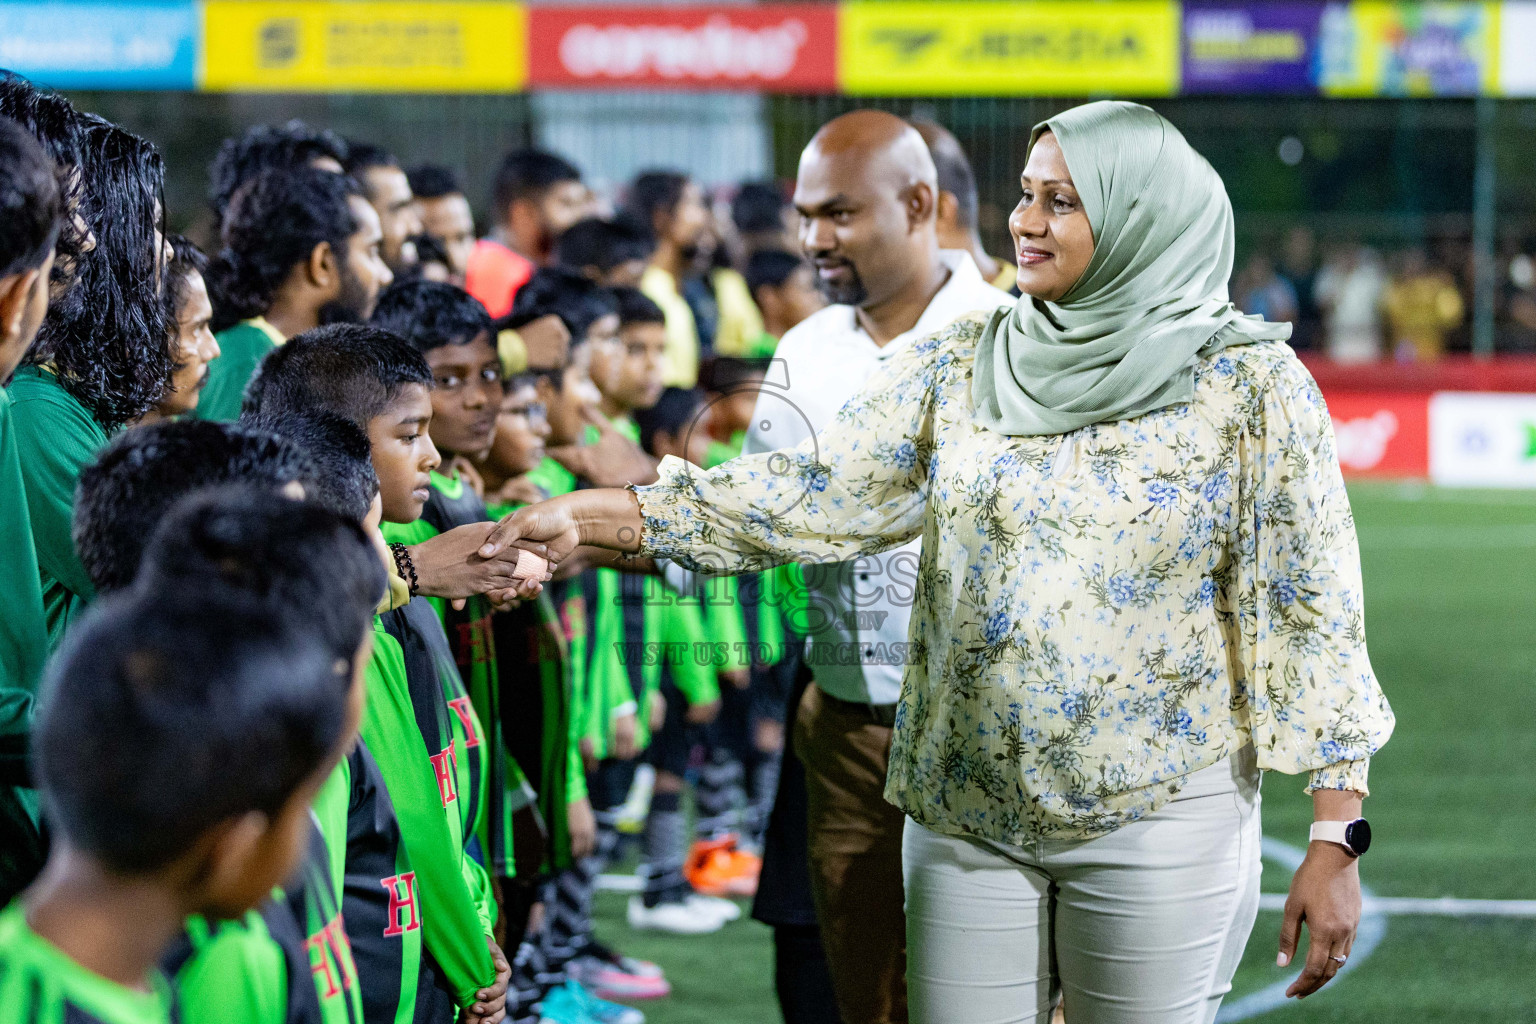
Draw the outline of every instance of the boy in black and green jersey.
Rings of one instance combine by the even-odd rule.
[[[92,1024],[166,1024],[174,1019],[171,987],[155,966],[191,914],[216,919],[240,917],[264,898],[302,856],[314,795],[355,737],[362,699],[360,679],[326,639],[278,601],[262,602],[207,578],[183,581],[175,592],[130,592],[108,598],[80,621],[50,669],[34,741],[38,777],[53,837],[50,860],[38,882],[0,914],[0,1021],[11,1024],[75,1021]]]
[[[9,901],[31,878],[42,864],[43,851],[35,789],[30,788],[26,763],[28,733],[35,690],[48,652],[37,559],[29,521],[8,391],[0,388],[0,534],[6,539],[0,546],[0,720],[0,833],[7,837],[0,858],[0,902]],[[54,165],[37,141],[9,119],[0,118],[0,207],[8,211],[6,230],[0,233],[0,384],[7,382],[33,342],[48,308],[50,275],[63,216],[63,206]]]
[[[435,652],[427,646],[433,627],[441,641],[441,627],[429,605],[414,602],[375,621],[377,673],[361,731],[387,784],[411,857],[427,952],[434,958],[455,1001],[470,1017],[500,1016],[509,969],[492,936],[496,911],[485,872],[468,854],[460,794],[467,801],[477,784],[471,775],[471,750],[453,734],[461,710],[449,707],[440,673],[424,674],[422,665],[454,667],[445,642]],[[426,431],[430,418],[430,371],[418,353],[391,332],[355,325],[335,325],[306,333],[269,355],[246,393],[249,414],[270,418],[323,409],[366,428],[386,521],[409,522],[418,517],[429,494],[430,473],[440,461]],[[409,651],[389,637],[389,625],[417,627]]]
[[[81,555],[100,594],[121,590],[135,581],[154,592],[175,592],[184,582],[223,575],[229,585],[268,600],[281,593],[287,605],[303,609],[340,655],[352,660],[383,588],[384,569],[358,525],[371,497],[360,481],[345,508],[333,511],[292,501],[294,491],[315,490],[337,501],[343,478],[333,471],[322,474],[292,443],[251,428],[191,421],[143,427],[120,436],[81,477],[73,529]],[[176,971],[184,1008],[251,1024],[314,1019],[343,1024],[362,1017],[349,949],[340,919],[340,896],[325,843],[339,844],[345,835],[345,819],[323,836],[316,830],[299,879],[238,922],[190,922]],[[162,541],[146,552],[144,539],[159,529]],[[233,495],[216,489],[238,481]],[[335,785],[335,771],[321,795]],[[337,425],[361,435],[350,423]],[[177,512],[168,511],[188,494]]]
[[[423,355],[433,375],[431,439],[446,460],[489,449],[503,392],[501,364],[491,338],[491,320],[478,300],[454,285],[418,280],[392,287],[381,298],[372,323],[399,335]],[[447,682],[459,690],[449,699],[464,724],[484,729],[473,737],[475,766],[486,776],[473,781],[483,793],[485,810],[476,832],[487,868],[500,881],[516,874],[512,847],[513,815],[533,805],[534,795],[518,765],[510,759],[505,745],[502,683],[499,677],[490,600],[475,595],[458,608],[434,601],[459,678]],[[385,537],[395,543],[416,543],[456,527],[490,520],[483,501],[454,468],[446,474],[431,470],[429,496],[420,518],[409,524],[388,524]]]

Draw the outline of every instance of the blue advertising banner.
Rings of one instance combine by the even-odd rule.
[[[1183,92],[1188,93],[1300,93],[1317,91],[1316,60],[1323,5],[1316,3],[1228,3],[1200,2],[1185,4],[1183,22]]]
[[[144,2],[91,2],[87,0],[59,0],[36,2],[0,1],[0,66],[51,87],[85,89],[189,90],[194,87],[199,26],[198,8],[192,0],[148,0]]]

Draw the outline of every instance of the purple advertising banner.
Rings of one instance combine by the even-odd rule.
[[[1303,2],[1200,3],[1186,3],[1183,12],[1183,92],[1188,93],[1300,93],[1316,91],[1315,59],[1324,4]]]

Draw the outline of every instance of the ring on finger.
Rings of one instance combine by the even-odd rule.
[[[1334,961],[1341,965],[1343,965],[1347,960],[1347,955],[1330,955],[1329,959]]]

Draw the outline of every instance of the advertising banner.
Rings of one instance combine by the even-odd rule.
[[[1331,419],[1341,466],[1346,476],[1370,476],[1423,479],[1429,474],[1429,395],[1387,392],[1345,392],[1325,395]]]
[[[65,89],[101,89],[188,90],[194,87],[198,18],[193,0],[172,0],[124,3],[104,2],[8,2],[0,2],[0,65],[45,85]]]
[[[1073,95],[1164,96],[1176,93],[1179,79],[1179,5],[1171,0],[1038,0],[1034,2],[982,2],[930,3],[854,0],[841,6],[839,26],[839,72],[844,92],[869,95]]]
[[[765,4],[750,6],[696,6],[650,7],[624,6],[532,7],[529,16],[529,83],[536,86],[612,88],[630,86],[652,88],[765,90],[779,92],[833,92],[837,85],[837,7],[831,4]]]
[[[1319,3],[1201,3],[1185,4],[1183,14],[1183,91],[1187,93],[1315,93],[1317,44],[1323,8]]]
[[[204,5],[204,68],[201,86],[210,91],[414,92],[513,92],[526,82],[525,10],[521,5],[481,0],[417,3],[406,0],[340,0],[326,3],[301,0],[208,0]]]
[[[1404,4],[1383,0],[1359,0],[1348,5],[1327,4],[1321,26],[1319,84],[1324,93],[1341,96],[1471,96],[1497,87],[1498,4],[1489,2]]]
[[[1430,479],[1436,484],[1454,486],[1496,487],[1536,487],[1536,395],[1520,394],[1443,392],[1430,399]]]
[[[1500,93],[1507,96],[1536,96],[1536,3],[1531,0],[1513,0],[1502,5],[1500,17],[1500,58],[1499,65]]]

